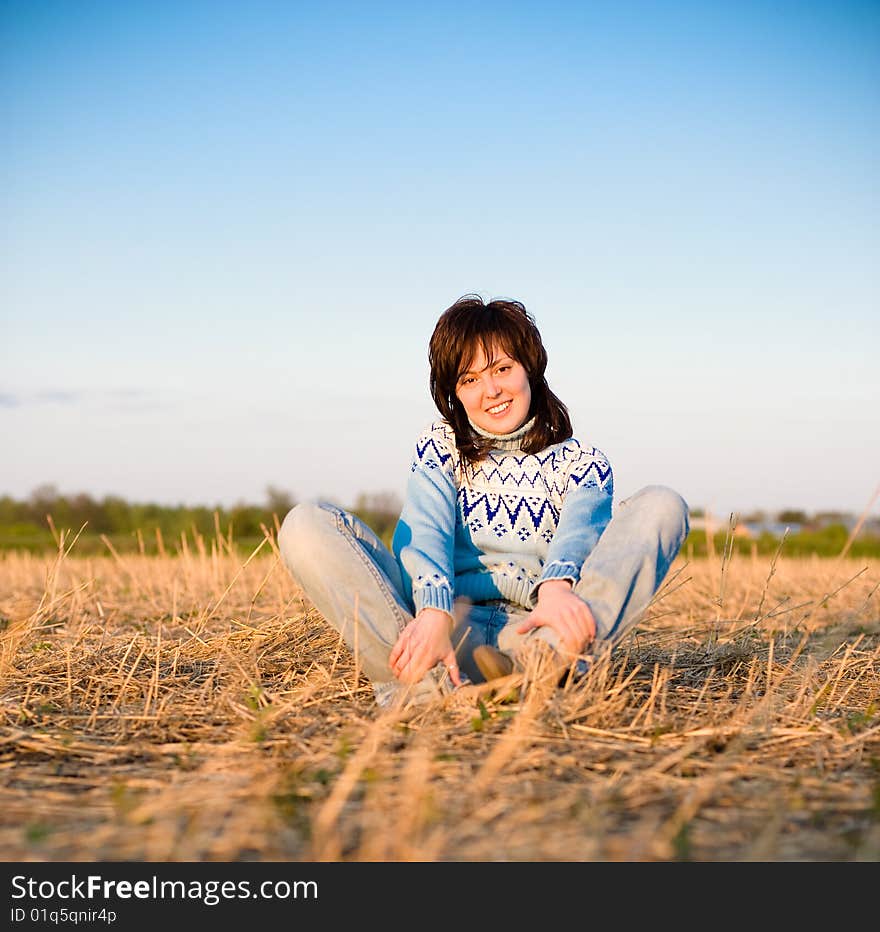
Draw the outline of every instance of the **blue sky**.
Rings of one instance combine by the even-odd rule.
[[[542,3],[0,2],[0,437],[0,493],[24,497],[38,484],[144,500],[217,504],[262,500],[270,482],[300,499],[321,496],[349,505],[360,491],[404,491],[414,439],[434,415],[427,387],[426,345],[440,312],[463,293],[518,298],[532,311],[548,349],[550,384],[570,408],[578,437],[601,448],[614,466],[618,499],[652,482],[673,485],[693,506],[726,512],[789,507],[862,511],[880,482],[880,226],[880,3]]]

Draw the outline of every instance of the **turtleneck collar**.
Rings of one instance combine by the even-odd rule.
[[[517,451],[521,450],[522,440],[535,423],[534,415],[516,430],[507,434],[493,434],[483,429],[476,425],[469,419],[469,423],[473,430],[480,436],[494,441],[492,448],[507,451]]]

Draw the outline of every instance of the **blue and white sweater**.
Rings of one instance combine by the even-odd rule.
[[[581,567],[611,518],[613,483],[611,466],[600,451],[573,438],[548,447],[538,454],[523,453],[520,442],[533,424],[530,420],[512,434],[498,436],[474,429],[497,442],[487,456],[472,468],[462,462],[450,424],[437,420],[417,440],[405,502],[391,545],[402,571],[406,590],[411,589],[415,612],[430,606],[452,614],[454,599],[463,596],[476,603],[500,599],[531,609],[536,605],[538,585],[553,578],[578,582]]]

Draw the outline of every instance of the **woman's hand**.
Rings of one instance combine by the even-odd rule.
[[[559,634],[564,647],[574,654],[581,654],[594,639],[596,634],[596,624],[589,606],[572,591],[571,583],[566,580],[549,580],[539,585],[537,605],[526,620],[517,627],[519,634],[543,626],[549,626]]]
[[[453,618],[446,612],[433,608],[424,608],[402,631],[389,656],[389,665],[396,678],[407,685],[419,682],[441,660],[448,669],[452,682],[457,686],[461,686],[460,674],[451,640]]]

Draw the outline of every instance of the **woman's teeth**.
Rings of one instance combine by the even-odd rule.
[[[494,407],[488,409],[488,413],[495,415],[499,414],[505,411],[510,406],[511,402],[507,401],[500,404]]]

